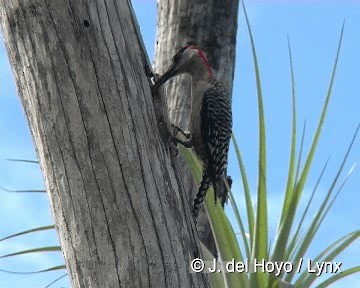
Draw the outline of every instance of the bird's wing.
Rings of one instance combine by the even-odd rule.
[[[201,111],[201,128],[204,142],[208,158],[208,172],[213,180],[217,183],[220,178],[226,172],[229,144],[231,138],[232,126],[232,116],[230,100],[227,91],[218,83],[217,83],[209,88],[204,92]]]

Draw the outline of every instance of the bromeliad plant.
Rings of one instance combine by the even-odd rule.
[[[326,162],[323,168],[310,198],[307,202],[304,211],[300,212],[298,208],[309,173],[326,115],[328,106],[331,96],[344,30],[344,23],[342,28],[335,61],[325,101],[310,149],[305,159],[304,168],[299,168],[303,152],[303,143],[305,128],[303,129],[299,155],[296,155],[297,141],[297,125],[295,80],[290,45],[288,41],[292,84],[292,129],[289,168],[282,210],[275,241],[271,246],[269,242],[268,227],[266,173],[267,168],[266,159],[265,123],[260,74],[253,37],[246,10],[243,3],[243,8],[250,38],[255,71],[259,116],[259,152],[257,197],[254,210],[246,170],[241,156],[241,152],[234,136],[233,141],[242,178],[247,217],[246,228],[231,191],[229,191],[229,199],[236,218],[236,224],[230,224],[222,208],[213,204],[213,195],[206,197],[205,203],[219,255],[221,260],[226,261],[233,259],[244,263],[247,258],[250,263],[255,259],[269,261],[273,263],[290,262],[295,266],[301,264],[301,260],[310,246],[318,230],[350,175],[351,170],[339,186],[339,180],[360,127],[358,126],[339,168],[322,202],[309,226],[305,227],[304,220],[308,215],[308,211],[327,165]],[[217,283],[215,287],[273,288],[278,287],[309,287],[318,278],[314,273],[310,274],[302,268],[302,273],[282,273],[278,275],[260,272],[252,273],[223,273],[223,275],[211,275],[211,280]],[[346,235],[335,241],[322,251],[314,258],[313,262],[330,262],[360,237],[360,229]],[[182,153],[189,164],[195,178],[199,183],[201,175],[201,167],[198,161],[191,151],[182,148]],[[319,287],[327,287],[334,282],[354,273],[360,272],[360,265],[333,275],[316,286]],[[241,237],[240,244],[237,240],[234,231],[239,229]],[[212,260],[206,252],[207,260]],[[212,190],[207,194],[212,194]],[[298,218],[300,222],[295,222]]]
[[[49,267],[45,267],[44,269],[33,271],[12,271],[1,269],[0,268],[0,272],[14,274],[21,274],[25,275],[45,273],[48,272],[62,271],[61,275],[56,278],[52,282],[48,284],[45,288],[49,287],[56,283],[67,275],[66,271],[66,267],[64,263],[59,263],[61,264]],[[40,246],[42,247],[31,248],[2,255],[0,255],[0,260],[22,255],[26,255],[40,253],[50,253],[48,252],[57,253],[61,253],[61,246]],[[10,235],[0,239],[0,245],[6,241],[10,241],[16,238],[30,236],[36,237],[36,234],[45,231],[51,230],[56,233],[55,229],[55,225],[46,225],[33,228]],[[14,190],[10,190],[2,187],[0,189],[6,192],[11,193],[32,193],[47,195],[46,190],[40,189]],[[38,161],[27,160],[21,159],[8,159],[8,161],[21,162],[23,163],[38,164]]]

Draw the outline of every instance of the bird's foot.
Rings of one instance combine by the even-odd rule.
[[[174,124],[171,124],[171,125],[173,129],[171,136],[172,143],[173,141],[176,147],[178,142],[179,143],[183,145],[183,146],[187,148],[191,148],[193,145],[190,132],[187,132],[181,129],[181,128]],[[185,137],[185,140],[182,139],[177,136],[179,132]]]
[[[169,144],[169,149],[171,157],[176,157],[178,154],[178,150],[177,143],[173,141],[172,137],[170,137],[168,143],[169,141],[168,146]]]
[[[176,146],[178,142],[179,143],[183,145],[184,147],[188,148],[192,148],[193,146],[193,141],[191,139],[187,140],[183,140],[178,138],[179,137],[172,136],[171,138],[172,142],[174,142]]]
[[[173,129],[173,134],[171,134],[175,137],[178,133],[179,132],[187,139],[189,140],[191,137],[191,135],[189,131],[185,131],[181,128],[175,124],[171,124],[171,125],[174,130]]]

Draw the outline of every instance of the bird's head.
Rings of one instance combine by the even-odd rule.
[[[172,59],[172,63],[168,70],[155,82],[154,87],[156,89],[162,85],[171,78],[177,75],[184,73],[188,73],[192,75],[192,76],[202,74],[209,78],[213,77],[212,71],[209,64],[206,56],[204,52],[199,48],[193,45],[189,45],[182,48],[174,55]]]

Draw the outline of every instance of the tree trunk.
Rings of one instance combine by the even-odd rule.
[[[169,66],[171,58],[180,47],[190,44],[194,44],[205,51],[216,77],[231,94],[234,75],[237,23],[239,0],[226,0],[222,1],[214,0],[209,1],[201,0],[175,0],[171,1],[163,0],[158,0],[158,17],[156,47],[154,66],[157,73],[163,73]],[[169,110],[170,121],[187,130],[189,123],[188,121],[190,112],[190,78],[186,75],[184,76],[179,76],[170,81],[167,87],[166,97]],[[202,209],[199,217],[198,226],[199,235],[201,240],[215,256],[216,249],[208,220],[204,209]],[[193,199],[197,190],[197,186],[194,182],[192,175],[183,159],[181,165],[181,173],[183,181],[190,199]]]
[[[172,165],[167,146],[159,135],[149,83],[144,71],[146,61],[129,1],[111,1],[13,0],[0,0],[1,24],[17,87],[29,124],[41,166],[64,256],[73,287],[209,287],[207,275],[189,273],[189,263],[199,246],[195,240],[188,201]]]

